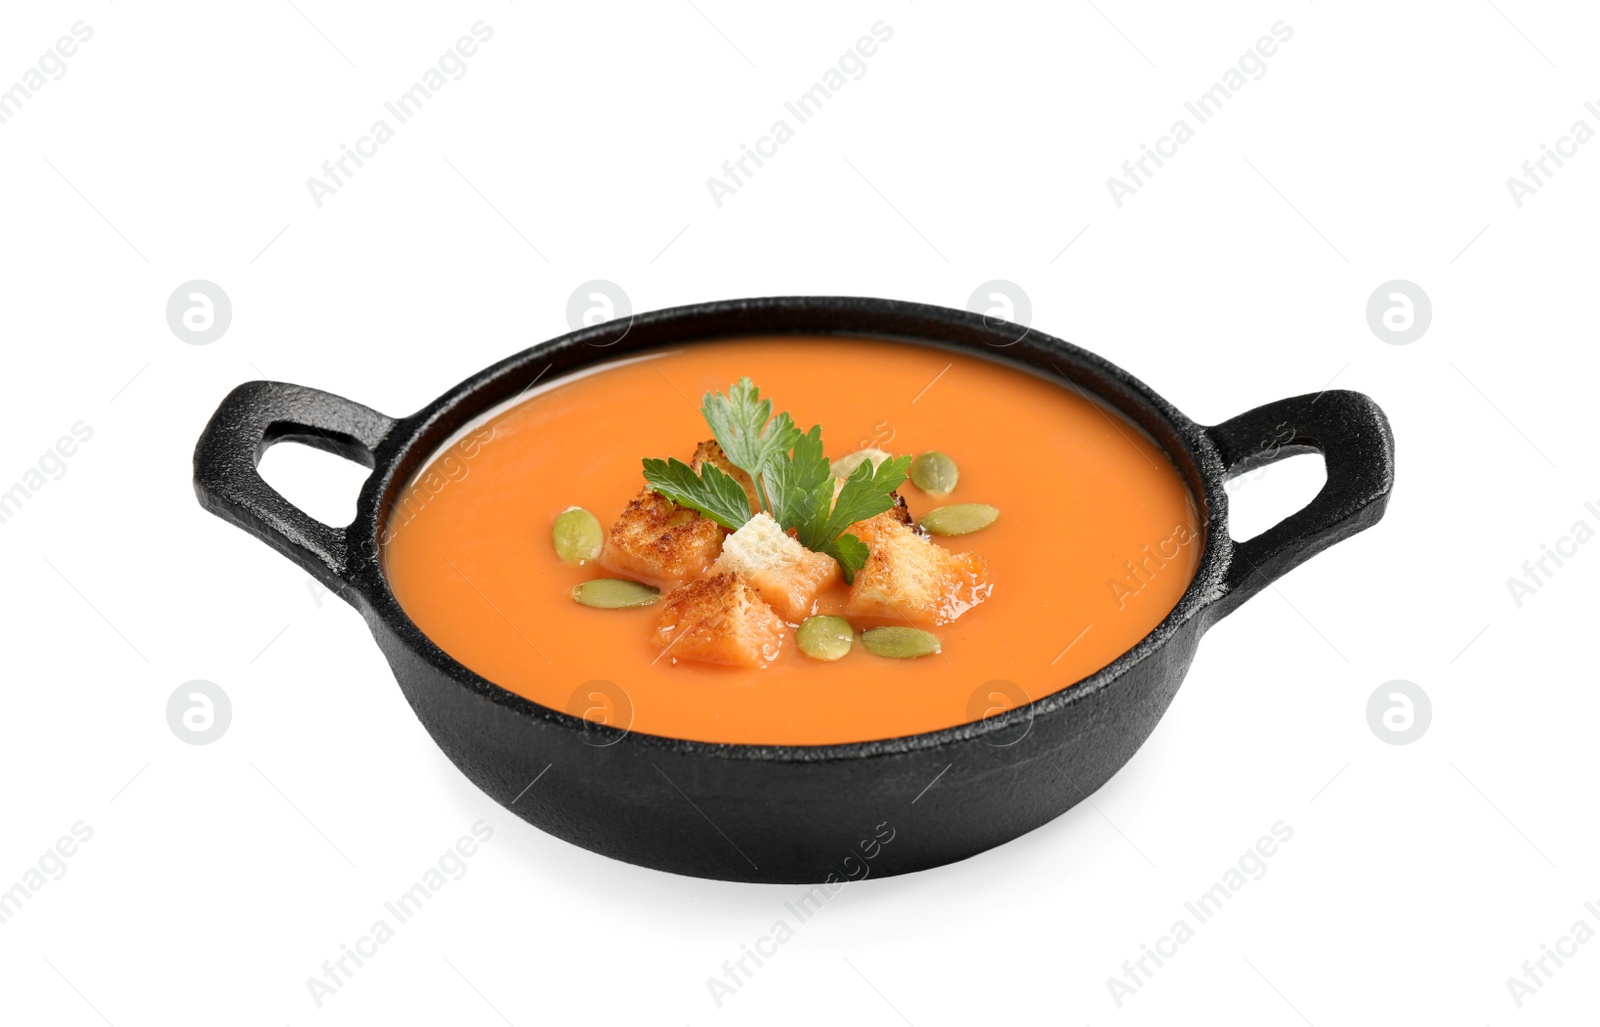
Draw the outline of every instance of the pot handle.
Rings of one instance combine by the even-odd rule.
[[[1388,420],[1376,403],[1364,394],[1345,390],[1333,390],[1272,402],[1206,429],[1221,455],[1227,478],[1299,453],[1319,452],[1324,456],[1327,477],[1323,488],[1306,506],[1249,541],[1232,544],[1232,556],[1215,610],[1219,617],[1322,550],[1375,524],[1383,515],[1392,489],[1394,473],[1394,441]]]
[[[257,466],[266,450],[280,441],[296,441],[349,459],[370,468],[375,466],[374,452],[396,423],[394,419],[348,399],[308,387],[278,382],[254,381],[237,386],[224,399],[200,436],[194,455],[194,486],[202,507],[256,536],[297,563],[328,587],[350,598],[346,590],[353,582],[346,528],[326,525],[300,510],[260,477]]]

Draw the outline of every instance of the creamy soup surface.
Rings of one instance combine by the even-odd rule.
[[[640,732],[701,741],[760,744],[829,744],[889,738],[954,726],[1060,691],[1110,663],[1153,629],[1173,609],[1197,568],[1204,539],[1192,494],[1163,451],[1131,423],[1065,384],[955,352],[882,341],[784,336],[711,342],[632,358],[539,389],[483,422],[436,456],[406,491],[385,525],[384,570],[405,612],[444,651],[485,678],[538,703]],[[570,589],[589,578],[616,576],[598,566],[563,564],[551,546],[551,523],[567,507],[583,506],[608,527],[642,488],[641,457],[688,459],[710,432],[699,410],[701,396],[747,376],[803,429],[820,423],[830,458],[872,445],[899,455],[941,450],[959,464],[960,483],[949,497],[931,497],[907,481],[900,490],[914,518],[951,503],[988,503],[1001,511],[996,523],[972,534],[934,539],[952,551],[976,553],[987,562],[991,594],[952,623],[931,627],[943,646],[939,654],[900,661],[874,656],[858,644],[836,663],[811,660],[798,651],[791,632],[775,662],[759,670],[661,658],[650,642],[659,609],[601,610],[574,603]],[[820,597],[820,613],[842,610],[846,589],[837,583]]]

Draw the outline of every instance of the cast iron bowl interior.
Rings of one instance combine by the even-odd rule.
[[[362,612],[420,721],[453,762],[484,791],[532,825],[613,858],[682,874],[761,882],[827,882],[915,871],[971,856],[1049,822],[1093,792],[1130,758],[1169,705],[1204,629],[1303,560],[1380,520],[1393,484],[1393,439],[1383,412],[1362,394],[1332,390],[1271,403],[1211,427],[1196,424],[1127,372],[1091,353],[1033,330],[946,308],[869,298],[785,297],[711,302],[653,312],[580,330],[516,354],[467,379],[415,414],[396,419],[320,390],[274,382],[246,382],[226,397],[203,433],[195,452],[195,485],[201,504],[288,555]],[[1198,571],[1174,609],[1155,629],[1103,670],[1024,706],[984,720],[911,736],[824,746],[741,745],[666,738],[602,725],[527,700],[466,669],[431,641],[400,608],[382,573],[380,540],[384,516],[409,481],[455,432],[534,385],[624,354],[733,336],[785,334],[836,335],[887,339],[955,349],[1043,375],[1111,405],[1153,437],[1185,476],[1203,517],[1205,540]],[[309,444],[370,466],[351,525],[333,528],[307,517],[263,481],[255,469],[266,448],[284,439]],[[1225,480],[1254,467],[1309,450],[1324,455],[1328,482],[1307,507],[1242,545],[1228,537]]]

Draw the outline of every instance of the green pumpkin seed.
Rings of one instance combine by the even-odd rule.
[[[830,463],[830,474],[837,479],[847,479],[861,464],[870,460],[875,469],[886,460],[891,459],[891,454],[877,447],[870,447],[850,453]]]
[[[930,451],[918,455],[910,465],[909,476],[916,487],[929,494],[942,496],[950,494],[956,486],[959,479],[959,470],[953,459],[944,453],[936,451]]]
[[[1000,513],[997,508],[983,504],[958,504],[936,508],[924,515],[920,521],[921,526],[932,534],[949,536],[968,534],[982,529],[994,523]]]
[[[583,561],[596,559],[601,551],[603,540],[603,531],[597,518],[585,509],[574,506],[564,511],[556,518],[552,528],[552,540],[557,557],[564,561]]]
[[[600,578],[581,583],[572,589],[572,598],[582,605],[602,609],[618,609],[650,606],[661,597],[658,589],[631,580]]]
[[[806,656],[825,661],[837,660],[846,655],[852,647],[854,632],[849,622],[842,617],[825,615],[807,618],[800,626],[796,636],[798,647]]]
[[[942,648],[937,636],[929,632],[913,628],[900,626],[885,626],[870,629],[862,633],[862,643],[869,652],[882,657],[895,658],[914,658],[937,654]]]

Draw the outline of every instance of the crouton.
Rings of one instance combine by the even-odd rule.
[[[838,564],[832,557],[809,550],[784,531],[769,514],[760,513],[723,540],[721,555],[712,566],[712,572],[732,572],[756,591],[787,622],[797,623],[812,613],[818,592],[839,578]]]
[[[783,621],[761,598],[757,592],[731,572],[725,572],[685,582],[666,594],[652,643],[657,650],[674,658],[748,667],[762,667],[778,657],[787,628]]]
[[[706,464],[713,465],[733,478],[744,490],[751,504],[752,511],[761,507],[754,483],[749,474],[732,464],[719,444],[714,440],[708,440],[699,444],[689,464],[698,474]]]
[[[906,500],[896,492],[889,493],[894,504],[888,512],[878,515],[878,518],[892,520],[909,527],[914,527],[912,518]],[[921,535],[920,529],[915,529]]]
[[[952,554],[897,516],[904,508],[902,503],[894,509],[854,525],[849,530],[870,549],[867,563],[857,572],[845,607],[846,616],[872,616],[937,624],[949,623],[988,598],[993,586],[987,582],[987,562],[972,553]]]
[[[602,565],[618,573],[654,584],[669,585],[703,574],[719,554],[724,530],[713,521],[693,510],[680,506],[646,487],[628,506],[607,533],[599,559]]]

